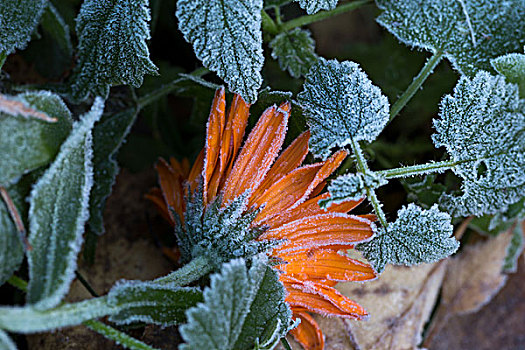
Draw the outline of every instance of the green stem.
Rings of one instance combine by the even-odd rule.
[[[359,0],[347,3],[346,3],[337,7],[332,10],[325,11],[321,11],[311,15],[302,16],[286,22],[280,27],[281,31],[288,31],[292,29],[310,24],[319,21],[326,19],[330,17],[350,11],[354,10],[372,2],[371,0]]]
[[[273,35],[279,34],[279,30],[277,25],[265,10],[261,10],[262,25],[262,30]]]
[[[277,26],[281,26],[282,24],[282,20],[281,16],[280,7],[278,6],[274,6],[274,11],[276,19],[276,22]]]
[[[185,80],[184,78],[180,78],[174,80],[147,94],[137,99],[137,105],[138,109],[142,109],[148,105],[154,102],[160,98],[172,92],[177,89],[178,85],[181,81]],[[209,72],[206,68],[202,67],[197,69],[189,74],[196,77],[200,77]]]
[[[377,216],[382,225],[385,229],[389,226],[384,211],[382,210],[382,206],[377,197],[373,188],[368,188],[367,186],[366,190],[368,199],[372,205]],[[357,163],[357,170],[364,174],[370,171],[369,170],[366,160],[363,154],[360,146],[358,142],[352,139],[351,144]]]
[[[7,54],[3,51],[1,51],[0,54],[0,70],[1,70],[4,64],[7,57]]]
[[[429,174],[427,173],[442,172],[452,169],[456,165],[460,164],[460,162],[450,161],[445,161],[430,163],[419,165],[409,166],[379,171],[376,173],[387,179],[406,177],[411,176]]]
[[[284,336],[282,339],[281,337],[281,342],[283,346],[285,349],[286,350],[292,350],[292,348],[289,343],[287,339]]]
[[[166,283],[173,283],[177,286],[184,286],[199,279],[207,274],[213,270],[213,266],[207,258],[201,256],[194,259],[179,269],[171,273],[166,276],[156,279],[155,282]]]
[[[430,57],[419,73],[405,91],[394,104],[391,108],[390,115],[390,121],[392,121],[397,115],[406,105],[420,88],[433,71],[437,65],[441,60],[443,56],[443,51],[436,51],[432,57]]]
[[[22,291],[26,292],[27,290],[27,282],[20,278],[14,275],[12,275],[7,281],[8,283],[14,287],[19,289]]]
[[[92,330],[121,345],[128,349],[135,350],[152,350],[156,349],[138,340],[99,321],[94,320],[90,320],[85,322],[83,324]]]

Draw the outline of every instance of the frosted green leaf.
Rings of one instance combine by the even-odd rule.
[[[70,135],[63,144],[55,160],[31,190],[29,216],[29,241],[33,249],[28,252],[29,278],[27,301],[39,309],[48,309],[58,305],[68,291],[70,283],[73,279],[77,263],[77,256],[82,244],[82,235],[84,231],[84,226],[89,216],[89,195],[93,184],[92,147],[92,133],[94,125],[100,118],[103,112],[104,104],[102,99],[97,98],[91,110],[82,117],[80,121],[75,124]]]
[[[298,101],[303,107],[311,130],[310,149],[313,154],[324,159],[330,155],[333,147],[341,148],[355,141],[365,140],[371,142],[378,136],[389,120],[389,105],[388,100],[377,86],[374,86],[367,76],[356,63],[348,61],[327,60],[320,58],[316,64],[310,69],[303,87],[303,91],[298,96]]]
[[[24,49],[31,36],[38,24],[44,9],[47,4],[47,0],[6,0],[0,2],[0,53],[10,54],[17,49]]]
[[[84,100],[91,95],[104,97],[108,95],[110,86],[127,84],[137,87],[141,86],[145,74],[157,74],[157,68],[149,58],[149,52],[146,42],[150,37],[148,23],[150,19],[150,13],[147,0],[87,0],[83,3],[76,21],[76,30],[79,37],[78,54],[78,59],[72,79],[72,97],[76,100]]]
[[[507,254],[505,258],[504,263],[502,268],[504,273],[513,273],[517,272],[518,260],[522,253],[525,245],[523,227],[525,227],[523,223],[518,222],[514,229],[512,238],[507,249]]]
[[[111,315],[110,321],[121,325],[139,322],[152,323],[164,326],[169,326],[178,324],[186,320],[185,311],[203,300],[201,289],[194,287],[180,287],[175,284],[137,281],[119,281],[112,288],[108,295],[108,304],[119,308],[119,312]]]
[[[263,259],[254,259],[250,269],[247,268],[246,263],[243,259],[237,259],[223,265],[221,272],[211,276],[211,285],[204,290],[204,302],[192,308],[187,311],[188,323],[179,328],[182,337],[186,343],[179,346],[181,350],[199,349],[222,350],[236,349],[234,350],[253,349],[257,343],[259,349],[271,349],[286,334],[291,317],[291,312],[284,300],[285,296],[284,286],[279,282],[277,272],[265,264]]]
[[[61,144],[70,132],[72,122],[69,110],[58,96],[46,91],[24,93],[14,96],[0,95],[0,148],[2,155],[0,159],[0,185],[5,185],[16,182],[20,176],[51,161],[55,156]]]
[[[520,94],[521,98],[525,98],[525,54],[511,53],[496,58],[491,61],[492,65],[497,72],[505,76],[508,82],[514,83],[518,84],[520,90]]]
[[[192,44],[197,58],[202,61],[204,66],[215,72],[227,83],[229,90],[240,95],[246,102],[251,103],[255,102],[257,98],[257,92],[262,83],[261,72],[264,60],[262,45],[261,20],[261,12],[263,5],[263,0],[178,0],[176,13],[179,23],[179,28],[184,35],[185,39]]]
[[[479,70],[491,70],[490,59],[506,53],[520,50],[525,43],[525,2],[521,0],[431,0],[376,0],[377,6],[385,11],[378,17],[377,21],[402,42],[410,46],[434,52],[441,51],[451,62],[455,69],[472,77]]]
[[[525,219],[525,197],[523,197],[518,202],[511,204],[505,212],[499,212],[493,215],[486,215],[479,217],[475,217],[470,221],[469,226],[480,233],[491,236],[497,236],[498,234],[507,230],[513,225],[521,220]]]
[[[308,14],[312,14],[317,12],[321,10],[329,10],[333,9],[337,6],[338,0],[296,0],[294,1],[298,2],[301,7],[306,10]]]
[[[5,350],[17,350],[17,348],[15,344],[8,335],[8,334],[3,331],[0,328],[0,349]]]
[[[315,41],[313,40],[309,31],[296,28],[295,30],[280,33],[270,42],[269,46],[273,49],[272,53],[272,57],[279,60],[279,64],[282,70],[287,70],[293,78],[298,78],[307,74],[310,68],[317,60],[317,56],[315,53]]]
[[[360,244],[357,247],[372,265],[377,272],[382,272],[387,264],[411,266],[417,264],[435,262],[452,254],[459,248],[459,242],[452,236],[453,228],[450,215],[438,210],[437,204],[426,211],[412,203],[398,211],[398,217],[394,223],[390,223],[387,229],[383,228],[379,229],[375,238],[368,242]]]
[[[460,196],[445,195],[440,199],[441,206],[454,216],[493,214],[506,211],[509,205],[520,200],[525,192],[525,139],[525,102],[519,99],[517,86],[506,82],[503,76],[492,76],[485,72],[480,72],[474,78],[462,77],[456,86],[452,95],[445,96],[441,102],[440,119],[434,120],[435,133],[432,137],[436,147],[445,147],[452,161],[458,163],[452,171],[463,179]]]
[[[275,6],[281,6],[289,3],[293,1],[291,0],[264,0],[264,8],[266,9],[271,8]]]
[[[374,189],[387,184],[388,181],[376,173],[370,172],[365,174],[360,173],[356,174],[346,174],[338,177],[329,184],[328,189],[330,196],[328,199],[322,200],[318,203],[324,207],[328,207],[332,204],[337,204],[349,200],[359,200],[367,195],[366,188]]]
[[[7,207],[0,196],[0,286],[19,268],[23,260],[24,254],[22,245],[20,241],[19,235],[15,225],[11,217]],[[6,189],[12,199],[19,212],[21,212],[23,202],[23,198],[14,190]]]
[[[52,38],[56,41],[63,52],[70,56],[72,55],[72,46],[70,36],[69,28],[60,14],[56,8],[50,3],[49,3],[44,12],[42,16],[41,22],[42,28],[50,34]]]
[[[119,113],[113,114],[105,114],[95,126],[93,133],[93,152],[94,183],[90,197],[90,215],[88,224],[91,231],[99,235],[104,233],[103,214],[107,197],[109,196],[117,174],[118,174],[119,168],[115,158],[120,147],[124,141],[132,126],[136,118],[137,112],[134,108]]]

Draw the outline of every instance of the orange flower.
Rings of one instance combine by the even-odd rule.
[[[301,166],[308,152],[309,131],[303,133],[285,150],[279,155],[285,136],[291,106],[289,102],[267,108],[240,149],[249,114],[249,106],[236,94],[227,114],[224,87],[217,90],[208,121],[206,143],[191,170],[188,163],[171,159],[169,163],[161,159],[156,168],[159,175],[160,189],[154,189],[148,196],[160,209],[161,213],[173,224],[178,220],[184,220],[185,202],[185,181],[191,190],[197,188],[198,176],[202,174],[203,204],[211,203],[220,193],[223,207],[249,189],[248,209],[260,208],[251,225],[268,228],[258,239],[263,240],[277,239],[284,241],[269,254],[281,263],[275,268],[282,272],[280,278],[287,291],[286,302],[290,305],[295,319],[301,319],[301,324],[290,332],[305,349],[324,349],[323,333],[308,312],[318,313],[322,315],[359,319],[368,315],[361,306],[339,293],[334,287],[338,282],[371,280],[376,277],[374,270],[368,265],[339,254],[340,250],[351,249],[355,244],[372,239],[374,215],[357,216],[346,214],[361,202],[349,201],[323,209],[318,206],[319,200],[328,198],[328,193],[320,194],[326,184],[326,180],[348,155],[346,151],[340,150],[324,162]]]

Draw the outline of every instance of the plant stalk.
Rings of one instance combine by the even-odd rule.
[[[279,33],[279,29],[277,25],[267,12],[263,9],[261,12],[262,26],[263,31],[264,31],[270,34],[275,35]]]
[[[420,175],[437,172],[443,172],[451,169],[460,163],[451,160],[445,161],[429,163],[420,165],[409,166],[391,169],[376,172],[377,174],[387,179],[407,177],[411,176]]]
[[[155,282],[160,283],[173,283],[177,286],[184,286],[199,279],[207,274],[213,270],[213,265],[209,262],[207,258],[201,256],[194,259],[189,262],[179,269],[171,273],[166,276],[156,279]]]
[[[84,325],[94,331],[102,335],[108,339],[112,340],[128,349],[135,350],[154,350],[156,349],[122,332],[99,321],[94,320],[91,320],[84,322]]]

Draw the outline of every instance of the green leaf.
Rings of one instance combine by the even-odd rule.
[[[86,0],[82,5],[77,20],[76,30],[79,37],[78,58],[72,80],[72,96],[74,100],[84,100],[91,95],[104,97],[108,95],[110,86],[127,84],[137,87],[141,86],[144,74],[157,74],[157,68],[149,58],[149,52],[146,42],[150,37],[148,23],[150,16],[147,0]]]
[[[0,148],[2,152],[0,159],[0,185],[5,185],[16,182],[23,174],[46,164],[54,158],[61,144],[70,132],[72,122],[69,110],[58,96],[45,91],[24,93],[16,96],[0,95]]]
[[[90,198],[90,215],[88,224],[91,231],[99,235],[104,234],[103,215],[106,200],[110,193],[119,169],[116,159],[117,152],[124,141],[131,128],[137,116],[137,110],[133,109],[129,109],[119,113],[113,114],[105,114],[95,126],[93,133],[93,158],[94,182]]]
[[[523,197],[518,202],[511,204],[505,212],[497,213],[493,215],[486,215],[479,217],[475,217],[469,222],[469,227],[482,234],[493,236],[497,236],[498,234],[507,230],[514,224],[519,221],[525,219],[525,197]]]
[[[10,54],[17,49],[24,49],[31,36],[38,24],[40,18],[47,3],[47,0],[23,0],[9,1],[0,1],[0,53]]]
[[[202,61],[204,66],[215,72],[228,84],[229,90],[240,95],[246,102],[251,103],[255,102],[257,98],[257,92],[262,83],[261,72],[264,60],[262,48],[261,15],[264,0],[178,0],[176,13],[179,23],[179,28],[188,42],[192,43],[197,58]]]
[[[384,11],[376,20],[384,27],[406,45],[433,52],[440,51],[450,60],[455,69],[472,77],[478,70],[491,70],[490,59],[506,53],[519,50],[525,43],[525,3],[521,0],[421,0],[376,0],[378,7]]]
[[[291,31],[279,33],[270,43],[269,46],[273,49],[272,53],[272,57],[279,60],[279,64],[282,70],[288,70],[288,71],[292,77],[297,78],[306,75],[311,67],[317,60],[317,56],[315,53],[315,41],[313,40],[309,31],[298,28]]]
[[[164,326],[169,326],[178,324],[186,320],[185,311],[203,300],[202,292],[199,288],[193,287],[180,287],[173,283],[165,283],[134,281],[123,281],[118,282],[111,290],[108,295],[108,305],[119,306],[120,311],[110,316],[110,321],[120,325],[138,322],[152,323]]]
[[[428,174],[421,179],[413,178],[415,179],[406,178],[401,182],[407,193],[407,200],[410,202],[415,202],[426,210],[437,202],[444,191],[446,191],[446,186],[436,182],[437,174]]]
[[[44,12],[42,16],[41,23],[43,29],[50,34],[50,35],[58,44],[62,51],[70,57],[71,57],[72,53],[72,47],[69,28],[60,14],[56,8],[50,3],[49,3]]]
[[[389,182],[377,173],[369,172],[365,174],[360,173],[354,174],[349,174],[341,175],[329,183],[328,190],[331,196],[324,200],[319,201],[319,204],[324,207],[328,207],[332,204],[340,203],[349,200],[359,200],[367,195],[367,188],[374,189],[385,185]]]
[[[316,64],[309,71],[302,91],[298,96],[298,100],[304,108],[311,131],[310,148],[313,154],[324,159],[330,155],[333,147],[341,148],[355,141],[365,140],[371,142],[378,136],[389,120],[389,105],[388,100],[377,86],[372,85],[365,72],[362,71],[356,63],[348,61],[341,62],[320,58]]]
[[[505,76],[508,82],[518,84],[520,90],[520,94],[521,98],[525,98],[525,54],[512,53],[495,58],[491,62],[493,68],[499,73]]]
[[[368,242],[360,244],[357,247],[370,262],[377,272],[382,272],[387,264],[402,265],[410,266],[415,264],[435,262],[452,254],[459,248],[459,242],[452,236],[453,228],[450,215],[439,211],[436,204],[427,211],[411,203],[399,210],[397,220],[389,225],[387,229],[383,228],[379,229],[375,238]]]
[[[299,2],[299,4],[302,8],[306,10],[308,14],[312,14],[317,12],[321,10],[331,10],[335,8],[337,6],[338,0],[296,0],[294,1]]]
[[[8,335],[8,334],[3,331],[0,328],[0,349],[5,350],[17,350],[16,344],[14,343]]]
[[[457,164],[452,171],[463,179],[460,196],[445,195],[440,199],[441,206],[454,216],[493,214],[506,211],[509,205],[520,200],[525,192],[525,136],[525,101],[519,99],[517,86],[506,82],[502,76],[492,76],[485,72],[480,72],[474,78],[462,77],[456,86],[453,94],[444,97],[441,104],[440,119],[433,121],[436,132],[432,137],[436,147],[444,146],[453,161]]]
[[[524,239],[524,231],[525,224],[518,222],[515,227],[513,233],[512,239],[507,249],[507,254],[505,258],[504,263],[502,268],[505,273],[517,273],[518,260],[522,253],[524,249],[525,244]]]
[[[19,268],[23,260],[24,256],[23,248],[15,225],[11,217],[6,204],[0,197],[0,286]],[[23,201],[23,197],[18,195],[17,191],[7,189],[8,192],[19,212],[21,212]]]
[[[58,305],[68,291],[70,283],[73,279],[77,263],[77,256],[82,244],[82,235],[84,231],[84,226],[89,215],[89,195],[93,184],[92,147],[92,133],[94,125],[100,118],[103,112],[104,104],[102,99],[97,98],[91,110],[82,117],[80,121],[75,124],[72,132],[63,144],[57,157],[50,167],[38,181],[33,188],[30,199],[29,222],[29,241],[33,249],[28,252],[29,278],[27,301],[39,309],[48,309]]]
[[[204,302],[187,311],[188,323],[179,328],[181,335],[186,343],[179,346],[180,350],[198,349],[237,350],[252,349],[258,344],[258,349],[271,349],[281,337],[286,334],[291,317],[291,312],[284,300],[285,296],[285,289],[279,281],[277,272],[271,268],[261,259],[255,259],[249,271],[243,259],[237,259],[223,265],[221,272],[211,276],[211,286],[204,290]]]

